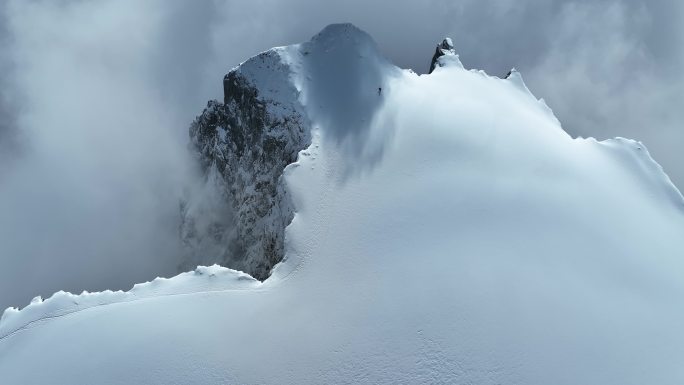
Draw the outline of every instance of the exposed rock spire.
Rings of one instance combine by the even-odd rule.
[[[437,45],[435,52],[432,58],[430,66],[429,73],[432,73],[438,65],[438,59],[445,55],[456,55],[454,48],[453,42],[452,42],[451,38],[447,37],[441,43]]]

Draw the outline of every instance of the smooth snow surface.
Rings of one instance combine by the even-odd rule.
[[[684,200],[640,143],[620,138],[604,142],[568,137],[546,105],[532,96],[517,73],[505,80],[448,64],[423,77],[391,66],[379,55],[367,36],[348,24],[329,27],[311,42],[281,50],[299,75],[294,79],[313,122],[312,144],[284,173],[297,213],[286,233],[287,258],[263,284],[217,268],[215,276],[189,273],[165,282],[177,295],[141,295],[154,285],[142,286],[135,301],[127,294],[99,294],[98,305],[62,312],[54,307],[74,308],[65,300],[37,302],[20,311],[9,311],[0,325],[0,383],[5,384],[298,384],[345,383],[390,384],[444,383],[455,384],[684,384]],[[88,301],[88,295],[68,298],[73,301]]]

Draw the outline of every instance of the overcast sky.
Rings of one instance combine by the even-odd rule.
[[[34,295],[47,295],[56,290],[126,289],[135,282],[174,273],[178,258],[175,237],[178,203],[184,185],[192,176],[185,153],[188,125],[210,98],[221,98],[221,77],[232,67],[269,47],[305,41],[329,23],[350,21],[371,34],[387,56],[399,66],[425,73],[436,43],[450,35],[465,67],[482,69],[502,77],[512,66],[519,69],[535,96],[545,98],[569,134],[602,138],[621,136],[642,140],[679,187],[684,186],[684,105],[684,7],[679,0],[569,1],[500,0],[430,1],[266,1],[103,0],[99,1],[0,1],[0,211],[0,307],[23,304]]]

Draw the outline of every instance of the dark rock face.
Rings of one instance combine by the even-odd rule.
[[[430,66],[429,73],[432,73],[436,67],[438,63],[438,59],[442,56],[449,54],[455,54],[453,42],[450,38],[445,38],[441,43],[437,45],[435,52],[432,58]]]
[[[219,263],[224,266],[243,271],[260,280],[267,278],[273,266],[284,258],[284,230],[293,218],[293,210],[281,180],[284,167],[296,161],[297,153],[310,144],[310,131],[308,122],[296,97],[285,98],[270,91],[264,95],[238,67],[224,77],[224,102],[209,101],[206,108],[190,127],[191,149],[196,155],[204,176],[204,190],[193,194],[181,204],[181,236],[187,251],[182,269],[186,270],[201,264]],[[279,59],[276,53],[267,52],[252,59],[252,66],[258,67],[264,62],[271,69]],[[284,72],[278,88],[289,91],[288,95],[297,95]]]

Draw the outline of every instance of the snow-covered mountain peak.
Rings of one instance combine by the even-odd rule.
[[[301,64],[298,83],[301,90],[300,101],[305,107],[313,126],[324,129],[326,137],[341,141],[365,130],[382,101],[390,86],[390,80],[402,71],[381,54],[376,44],[369,35],[350,24],[335,24],[327,27],[308,42],[300,45],[299,50],[301,54]]]
[[[525,83],[522,75],[516,68],[512,68],[507,74],[505,78],[522,91],[532,96],[531,92]]]
[[[429,73],[431,73],[437,68],[441,67],[454,66],[458,68],[464,68],[460,61],[459,57],[456,53],[452,39],[446,36],[437,46],[434,54],[432,58],[430,66]]]
[[[451,38],[450,37],[446,37],[442,42],[441,44],[441,48],[444,50],[449,50],[453,51],[454,49],[454,45]]]
[[[374,41],[369,35],[350,24],[336,24],[327,27],[308,42],[270,49],[251,58],[229,71],[223,79],[224,102],[211,101],[191,127],[191,140],[205,174],[205,186],[189,196],[182,208],[183,214],[182,236],[189,253],[182,267],[187,270],[198,264],[217,263],[248,272],[259,279],[265,279],[274,265],[284,257],[283,233],[293,214],[286,191],[282,187],[280,177],[286,165],[295,161],[298,152],[309,146],[311,129],[322,128],[327,139],[349,142],[349,138],[359,139],[366,130],[387,91],[389,78],[402,72],[381,55]],[[360,147],[355,139],[350,147]]]
[[[226,75],[224,102],[212,101],[190,127],[191,142],[205,173],[204,185],[183,204],[183,236],[192,253],[187,265],[220,263],[249,273],[263,282],[236,271],[216,266],[137,286],[132,291],[75,295],[60,293],[19,310],[9,309],[0,321],[0,378],[6,383],[239,383],[290,384],[355,382],[373,384],[421,383],[534,384],[683,384],[684,308],[684,200],[640,142],[621,139],[602,141],[570,137],[543,102],[532,96],[516,70],[505,79],[462,68],[448,39],[437,46],[436,70],[428,76],[398,69],[381,56],[371,39],[351,25],[331,25],[309,42],[270,50],[246,61]],[[349,177],[349,167],[363,170]]]
[[[372,48],[370,49],[378,50],[377,44],[371,36],[351,23],[338,23],[336,24],[331,24],[327,26],[310,39],[310,48],[321,50],[338,49],[343,48],[353,50]]]

